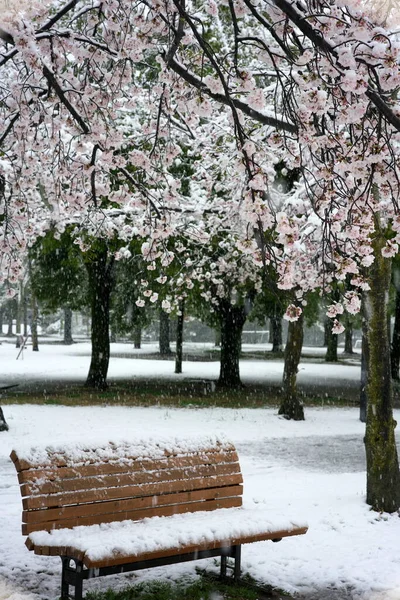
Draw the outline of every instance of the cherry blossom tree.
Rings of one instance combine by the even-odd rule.
[[[224,194],[213,198],[218,213],[222,209],[238,235],[238,243],[265,266],[274,265],[282,289],[294,290],[295,299],[286,316],[294,321],[301,316],[305,292],[319,288],[329,291],[333,285],[350,279],[352,290],[343,287],[343,298],[328,309],[336,332],[343,330],[336,315],[359,310],[361,294],[366,294],[370,354],[366,440],[367,458],[367,500],[375,509],[391,511],[400,507],[400,478],[395,443],[388,357],[386,313],[391,258],[397,254],[400,239],[398,147],[400,128],[398,101],[400,42],[385,26],[397,15],[363,10],[362,3],[324,0],[228,0],[200,2],[196,0],[102,0],[56,0],[49,5],[31,3],[21,15],[6,13],[1,25],[0,108],[3,126],[0,135],[2,266],[3,277],[12,283],[20,274],[19,252],[51,223],[61,231],[78,213],[81,230],[129,239],[133,235],[145,236],[144,258],[167,255],[166,241],[184,225],[187,212],[201,212],[222,168]],[[202,157],[195,168],[196,193],[187,198],[170,169],[186,145],[192,145]],[[273,191],[274,165],[281,160],[301,173],[301,181],[290,205],[278,203]],[[186,235],[200,235],[192,219]]]

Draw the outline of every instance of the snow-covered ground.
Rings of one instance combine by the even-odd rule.
[[[187,436],[202,434],[223,434],[231,438],[238,448],[245,482],[245,504],[261,503],[274,515],[284,514],[308,521],[310,529],[307,535],[284,540],[277,544],[265,542],[245,546],[243,550],[243,568],[257,579],[285,589],[309,600],[400,600],[400,561],[399,556],[400,520],[397,515],[379,515],[371,511],[365,503],[365,469],[363,443],[364,426],[359,422],[357,408],[333,408],[307,409],[305,422],[292,422],[278,417],[274,409],[162,408],[31,406],[6,405],[5,412],[11,431],[0,434],[0,513],[3,517],[0,532],[0,600],[24,600],[55,599],[59,596],[60,559],[35,556],[26,549],[20,530],[21,502],[15,470],[8,456],[13,446],[73,443],[81,439],[89,442],[163,436]],[[39,353],[25,351],[23,360],[15,360],[17,350],[4,343],[0,348],[0,381],[53,380],[57,378],[84,380],[89,362],[85,346],[42,346]],[[111,377],[147,376],[172,377],[170,362],[140,360],[132,358],[113,358],[111,365]],[[86,584],[86,588],[95,587],[122,586],[137,577],[168,577],[194,572],[196,562],[123,576],[103,578]],[[359,367],[333,367],[309,363],[304,365],[304,376],[311,377],[322,371],[330,377],[359,377]],[[263,373],[275,369],[278,378],[283,367],[279,363],[247,361],[243,364],[250,379],[262,380]],[[185,376],[216,377],[217,365],[213,363],[191,363],[185,365]],[[201,565],[213,566],[212,558]]]
[[[89,368],[91,347],[89,342],[82,342],[69,346],[50,344],[41,344],[39,352],[32,352],[30,345],[22,352],[9,343],[0,344],[0,385],[11,384],[18,384],[22,387],[37,382],[67,381],[84,382]],[[147,360],[144,356],[158,351],[157,344],[144,344],[141,350],[135,350],[132,344],[115,343],[111,345],[111,357],[108,375],[110,380],[140,377],[155,377],[166,380],[178,380],[199,378],[217,380],[219,373],[219,362],[215,360],[210,362],[183,361],[183,374],[178,375],[174,374],[174,360],[156,361]],[[301,363],[298,378],[299,384],[324,382],[327,386],[357,386],[360,379],[360,360],[355,359],[353,364],[341,364],[313,363],[308,360]],[[241,360],[241,378],[244,383],[263,384],[267,383],[277,385],[282,381],[283,367],[283,360]],[[212,344],[190,344],[184,344],[184,353],[189,356],[203,354],[209,356],[208,350],[215,349]],[[322,348],[305,348],[304,352],[322,360],[326,349]],[[247,344],[242,348],[246,351],[270,349],[270,345],[253,345]]]

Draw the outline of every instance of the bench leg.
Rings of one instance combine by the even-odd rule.
[[[235,561],[234,566],[234,580],[239,582],[241,570],[241,545],[238,545],[234,547],[234,557]]]
[[[69,585],[66,579],[66,573],[67,569],[69,566],[69,561],[70,559],[65,557],[61,557],[62,565],[61,591],[61,600],[68,600],[69,598]]]
[[[221,554],[220,574],[220,578],[223,579],[227,577],[227,557],[229,556],[234,559],[233,574],[233,578],[236,582],[240,579],[241,567],[241,545],[237,545],[230,548],[229,554]],[[228,567],[232,568],[231,566]]]
[[[73,600],[83,600],[83,562],[67,557],[61,557],[62,563],[61,597],[61,600],[70,600],[71,597],[69,591],[70,586],[74,588],[74,595],[72,596]],[[71,560],[75,563],[75,567],[71,567],[70,564]]]

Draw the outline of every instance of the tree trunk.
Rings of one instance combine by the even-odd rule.
[[[159,341],[159,351],[161,356],[168,356],[172,354],[170,346],[170,319],[169,314],[162,310],[160,310],[160,318]]]
[[[26,339],[28,336],[28,299],[26,293],[24,296],[23,316],[23,334]]]
[[[178,374],[182,373],[183,349],[183,338],[184,316],[184,300],[181,300],[179,306],[180,310],[180,314],[178,315],[176,333],[176,350],[175,369],[175,373]]]
[[[13,311],[11,303],[9,303],[7,314],[8,319],[8,323],[7,337],[11,337],[13,334]]]
[[[234,306],[227,300],[220,300],[219,305],[218,314],[220,322],[221,340],[220,373],[217,385],[220,387],[231,388],[235,388],[242,387],[240,376],[239,363],[241,347],[241,340],[242,332],[246,319],[246,312],[244,306]]]
[[[282,351],[283,347],[282,334],[282,320],[281,316],[274,316],[270,318],[271,335],[272,347],[272,352],[278,353]]]
[[[36,297],[33,291],[31,289],[31,303],[32,311],[31,328],[32,350],[35,351],[39,351],[38,334],[38,306],[37,302]]]
[[[24,296],[23,285],[24,284],[20,283],[20,289],[19,294],[17,300],[16,321],[16,330],[15,332],[18,337],[21,333],[21,327],[23,319],[23,310]]]
[[[327,334],[327,351],[325,357],[325,362],[338,362],[337,350],[338,344],[338,335],[332,332],[332,323],[330,320],[327,324],[326,332]]]
[[[106,389],[110,354],[110,336],[109,332],[110,310],[110,299],[113,282],[113,272],[114,258],[108,259],[108,253],[105,247],[95,252],[95,256],[91,255],[85,263],[88,272],[89,284],[89,289],[91,301],[91,341],[92,349],[91,362],[85,386],[97,389]]]
[[[3,411],[1,407],[0,408],[0,432],[9,430],[9,427],[5,419]]]
[[[385,244],[385,239],[379,229],[379,223],[377,218],[377,233],[373,243],[375,259],[369,270],[369,278],[370,290],[367,295],[366,308],[369,352],[367,393],[368,399],[365,443],[367,463],[367,502],[375,511],[394,512],[400,507],[400,480],[399,465],[395,439],[395,431],[396,423],[393,418],[393,402],[390,357],[390,348],[387,315],[391,269],[391,261],[382,257],[381,251]]]
[[[346,354],[350,354],[350,355],[354,354],[353,345],[353,323],[351,319],[351,317],[349,317],[348,313],[346,313],[345,320],[345,338],[344,353]]]
[[[368,334],[368,328],[365,310],[365,297],[362,303],[362,339],[361,362],[361,374],[360,397],[360,421],[366,424],[367,416],[367,405],[368,401],[367,396],[368,374],[369,355]]]
[[[140,322],[138,322],[134,327],[133,335],[134,347],[135,349],[139,349],[141,348],[142,334],[142,328]]]
[[[220,348],[221,344],[221,331],[219,326],[215,328],[215,346],[216,348]]]
[[[392,338],[391,351],[391,375],[393,380],[399,380],[400,356],[400,290],[396,290],[395,313],[394,325]]]
[[[284,416],[289,419],[298,420],[304,420],[304,411],[303,406],[297,394],[297,378],[298,368],[300,361],[303,342],[303,315],[301,315],[297,321],[289,322],[288,330],[288,334],[284,357],[283,390],[283,399],[279,410],[279,414]]]
[[[69,345],[73,344],[72,331],[72,309],[65,307],[64,310],[64,343],[65,345]]]

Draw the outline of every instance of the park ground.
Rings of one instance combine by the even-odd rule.
[[[277,543],[263,542],[243,547],[243,569],[258,581],[285,590],[295,598],[307,600],[400,600],[400,564],[399,557],[400,521],[399,516],[373,513],[365,503],[365,461],[363,445],[364,428],[354,401],[358,387],[360,367],[356,359],[333,365],[324,365],[320,350],[312,350],[301,365],[300,383],[306,390],[319,389],[317,405],[306,407],[306,422],[292,422],[279,417],[274,406],[246,408],[243,394],[241,406],[223,407],[215,405],[207,382],[217,378],[219,364],[214,360],[185,362],[183,375],[173,375],[173,363],[143,357],[153,353],[154,348],[146,348],[135,354],[130,345],[114,345],[110,368],[111,394],[93,398],[94,406],[86,396],[84,406],[58,404],[67,391],[84,382],[90,358],[87,342],[68,347],[45,343],[36,354],[28,347],[18,359],[16,347],[4,341],[0,348],[0,384],[18,384],[4,399],[3,407],[10,430],[0,434],[0,509],[3,519],[0,535],[0,600],[55,600],[58,596],[60,577],[60,559],[35,556],[26,549],[20,531],[21,503],[16,474],[8,455],[13,447],[69,443],[84,439],[94,443],[122,439],[209,434],[225,435],[237,445],[244,478],[244,501],[246,505],[260,504],[276,518],[307,520],[309,525],[308,534]],[[104,578],[88,583],[87,589],[120,588],[137,581],[197,576],[195,562],[136,574]],[[252,401],[250,389],[278,389],[283,362],[257,358],[242,361],[242,375]],[[141,382],[151,379],[165,392],[158,406],[132,406],[132,386],[128,392],[127,382],[133,380],[140,389]],[[202,381],[184,407],[170,401],[168,391],[185,381],[188,386]],[[198,562],[201,569],[215,570],[214,560]],[[332,401],[331,381],[336,394],[342,389],[340,402]],[[70,404],[78,404],[77,396],[70,395]]]

